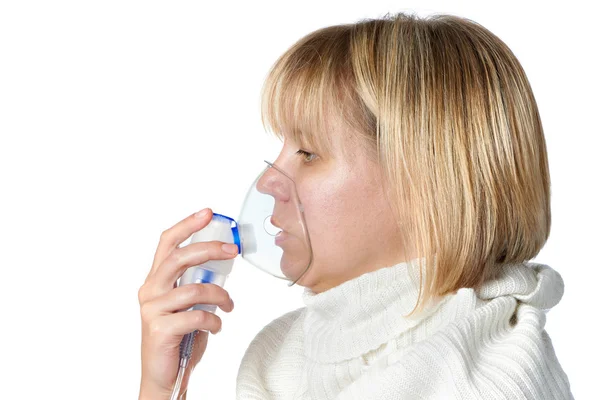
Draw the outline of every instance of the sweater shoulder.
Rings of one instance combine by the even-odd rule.
[[[268,347],[271,351],[275,345],[276,346],[283,341],[292,326],[299,318],[306,308],[307,307],[302,307],[288,312],[275,319],[262,328],[251,342],[246,352],[247,353],[261,348]]]
[[[294,330],[294,325],[299,322],[302,315],[307,307],[303,307],[290,311],[275,319],[262,328],[248,346],[240,364],[237,377],[237,393],[253,393],[258,391],[256,399],[270,398],[268,382],[265,381],[269,370],[284,347],[284,342],[289,341],[293,345],[298,345],[298,335],[291,335],[295,337],[290,338],[290,332]]]
[[[304,311],[306,307],[302,307],[288,312],[275,319],[262,328],[257,334],[250,344],[249,348],[257,345],[257,343],[263,343],[267,342],[270,347],[282,341],[290,330],[292,326],[299,318]]]
[[[523,399],[573,400],[568,377],[558,360],[550,337],[543,327],[545,313],[530,306],[520,306],[515,323],[509,324],[510,313],[501,316],[495,315],[490,302],[467,317],[453,322],[426,339],[390,355],[376,368],[369,368],[361,378],[347,389],[348,397],[339,397],[345,399],[375,388],[394,388],[395,394],[413,398],[486,399],[494,400]],[[395,382],[404,382],[399,387]]]

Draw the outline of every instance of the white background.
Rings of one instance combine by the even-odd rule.
[[[589,2],[571,1],[555,8],[546,2],[371,1],[248,1],[210,3],[197,1],[3,1],[0,6],[0,268],[0,336],[0,398],[137,399],[140,374],[140,322],[137,291],[148,273],[161,232],[191,213],[205,207],[236,217],[248,185],[265,164],[277,156],[281,144],[264,132],[260,121],[259,92],[270,65],[297,39],[320,27],[401,11],[417,12],[420,16],[445,12],[470,18],[484,25],[508,44],[525,68],[537,99],[548,145],[552,184],[552,229],[550,239],[535,261],[548,264],[561,273],[566,284],[563,300],[548,313],[546,327],[577,399],[587,399],[596,394],[598,353],[596,323],[599,274],[598,152],[598,22]],[[217,311],[223,319],[223,332],[210,338],[207,352],[191,378],[188,399],[233,399],[236,373],[247,345],[265,324],[286,312],[301,306],[300,290],[260,272],[238,257],[226,286],[237,306],[231,315]]]

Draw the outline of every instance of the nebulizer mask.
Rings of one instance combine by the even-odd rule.
[[[238,254],[246,261],[263,271],[288,282],[289,287],[293,285],[304,276],[311,266],[313,254],[309,236],[304,216],[304,210],[297,193],[294,180],[275,164],[265,161],[267,165],[248,189],[237,220],[221,214],[213,213],[213,217],[208,225],[191,236],[190,243],[211,241],[215,240],[237,244]],[[210,260],[206,263],[188,268],[179,280],[178,286],[191,283],[213,283],[222,287],[233,266],[234,259],[227,260]],[[179,371],[171,399],[177,400],[182,379],[191,356],[196,330],[184,336],[180,345],[180,362]],[[216,311],[216,305],[208,305],[198,304],[185,311],[194,310]]]

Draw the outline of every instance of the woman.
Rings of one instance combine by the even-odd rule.
[[[240,366],[237,382],[238,399],[572,399],[568,378],[558,362],[551,341],[544,328],[547,310],[560,302],[564,288],[561,276],[548,266],[529,262],[542,248],[550,233],[550,180],[545,141],[536,103],[525,73],[511,50],[497,37],[473,21],[449,15],[420,17],[401,14],[319,29],[294,44],[273,66],[263,90],[263,121],[285,144],[275,163],[293,177],[303,204],[314,253],[313,265],[298,283],[306,288],[302,297],[306,306],[283,315],[265,327],[250,344]],[[228,313],[234,306],[225,290],[211,284],[172,288],[187,266],[236,256],[222,251],[219,242],[199,243],[179,249],[178,245],[210,221],[211,211],[199,218],[190,216],[163,233],[148,277],[139,292],[143,323],[141,399],[168,399],[177,371],[178,345],[183,335],[195,329],[220,330],[220,317],[204,312],[173,313],[197,303],[215,304]],[[207,332],[200,332],[191,365],[198,363],[206,347]],[[181,392],[187,387],[188,372]]]

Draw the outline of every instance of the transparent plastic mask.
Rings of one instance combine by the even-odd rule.
[[[241,250],[240,255],[248,262],[271,275],[289,281],[290,287],[301,279],[311,266],[313,255],[309,235],[304,216],[304,210],[299,198],[294,180],[287,174],[274,164],[265,160],[266,167],[255,180],[247,192],[237,223],[241,244]]]

